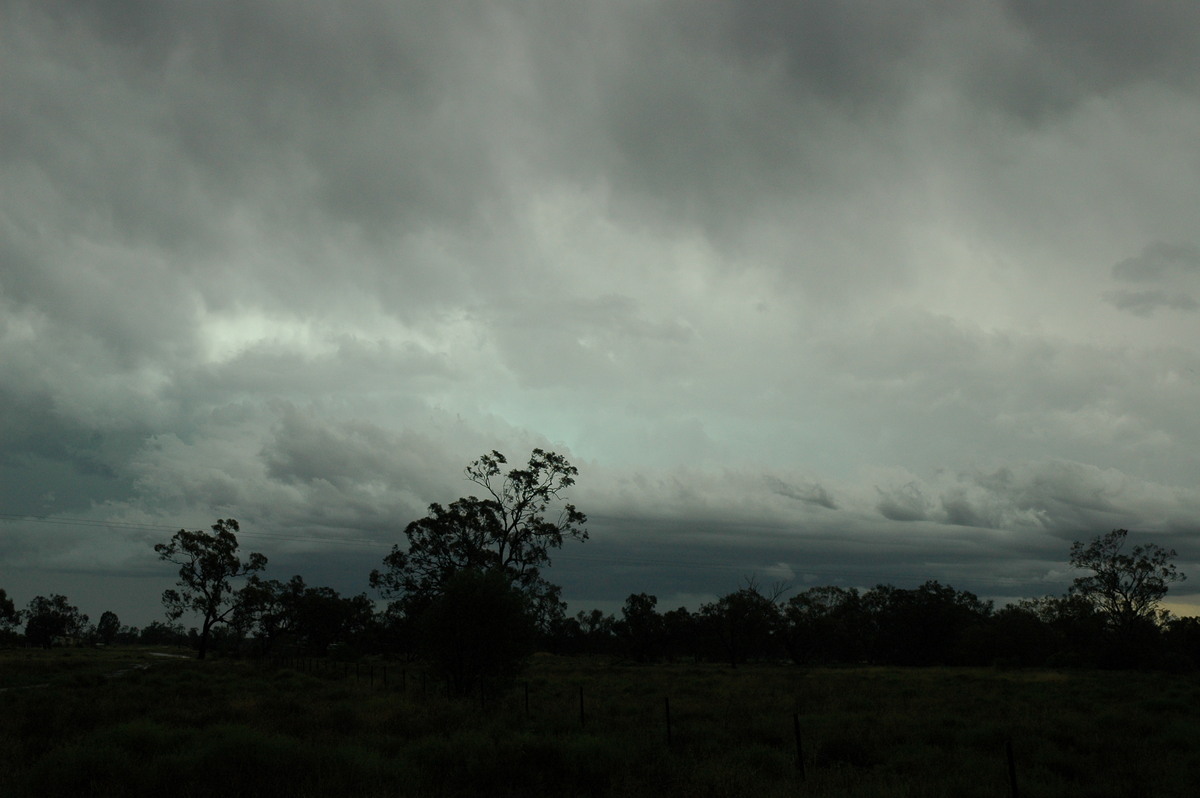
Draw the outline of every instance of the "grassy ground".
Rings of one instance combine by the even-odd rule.
[[[391,664],[385,689],[379,664],[371,685],[364,669],[310,671],[305,664],[270,669],[247,663],[164,659],[134,650],[0,652],[0,687],[26,687],[0,692],[0,796],[188,796],[477,795],[684,796],[1008,796],[1007,742],[1011,742],[1021,796],[1192,796],[1200,771],[1200,678],[1188,675],[948,669],[805,669],[765,666],[730,669],[713,665],[631,666],[591,660],[536,657],[524,682],[492,701],[449,699],[410,668],[401,691],[400,666]],[[793,717],[799,716],[805,780],[798,774]],[[671,714],[670,745],[667,739],[667,698]]]

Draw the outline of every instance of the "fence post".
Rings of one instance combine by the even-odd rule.
[[[579,702],[579,714],[581,727],[585,726],[586,721],[584,699],[584,690],[582,685],[580,685],[578,690]]]
[[[801,732],[800,728],[799,713],[793,713],[793,727],[795,740],[796,754],[796,763],[798,774],[801,780],[806,780],[806,775],[803,757]]]
[[[530,717],[529,686],[529,682],[527,680],[524,684],[524,703],[525,715],[527,719]]]
[[[1019,798],[1019,794],[1016,775],[1015,760],[1012,741],[1009,737],[1005,743],[1007,765],[1009,780],[1011,798]]]
[[[669,696],[665,696],[664,699],[665,719],[666,725],[666,741],[669,748],[672,744],[672,726]]]

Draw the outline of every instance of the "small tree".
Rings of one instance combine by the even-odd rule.
[[[24,614],[26,621],[25,637],[31,645],[49,648],[55,637],[80,637],[85,633],[89,617],[83,614],[62,595],[54,594],[49,597],[37,596],[30,602]]]
[[[764,595],[754,578],[747,578],[745,586],[720,598],[715,602],[701,606],[699,612],[700,622],[706,625],[712,636],[718,643],[731,667],[736,669],[740,663],[752,659],[769,659],[775,656],[782,616],[778,601],[787,589],[784,585],[775,585]]]
[[[227,621],[237,604],[237,594],[231,583],[232,579],[248,576],[265,568],[268,559],[260,553],[251,553],[245,564],[237,557],[238,543],[235,533],[240,529],[235,519],[219,519],[212,527],[213,532],[179,530],[168,544],[158,544],[154,547],[161,559],[179,566],[179,590],[169,589],[162,596],[169,620],[176,621],[186,612],[194,612],[203,619],[198,641],[198,658],[205,658],[209,645],[213,626]]]
[[[21,617],[21,613],[17,611],[13,600],[9,597],[4,589],[0,588],[0,633],[5,633],[10,632],[19,624]]]
[[[115,641],[117,636],[120,631],[120,624],[118,616],[113,611],[105,611],[101,616],[96,628],[97,635],[105,645],[110,645]]]
[[[1124,529],[1116,529],[1105,535],[1099,536],[1089,543],[1075,542],[1071,548],[1070,565],[1091,571],[1091,575],[1077,577],[1069,590],[1070,594],[1085,599],[1104,615],[1113,629],[1128,634],[1141,626],[1156,624],[1161,602],[1168,591],[1169,584],[1186,578],[1171,561],[1177,553],[1152,543],[1136,546],[1127,552],[1123,551],[1129,532]]]
[[[308,654],[326,654],[332,644],[355,645],[374,627],[374,604],[366,594],[346,598],[330,587],[308,587],[300,575],[295,575],[286,584],[275,580],[261,580],[256,576],[251,576],[242,592],[245,599],[234,614],[246,616],[247,624],[257,627],[260,644],[265,648],[280,639],[288,639]]]
[[[617,625],[617,632],[624,645],[625,653],[639,662],[646,662],[656,659],[662,646],[665,629],[663,617],[657,611],[657,597],[646,593],[630,594],[622,609],[622,618]]]
[[[182,625],[165,623],[155,620],[139,632],[138,643],[153,645],[169,645],[178,646],[187,645],[188,635]]]
[[[667,660],[673,662],[678,658],[686,654],[695,658],[700,650],[697,644],[697,628],[696,617],[685,607],[680,607],[662,614],[665,653]]]
[[[866,626],[861,597],[857,589],[832,586],[811,587],[788,600],[783,608],[783,638],[790,657],[798,664],[821,662],[857,662],[863,658],[864,640]]]
[[[617,623],[613,615],[605,613],[597,608],[590,611],[579,611],[574,619],[579,635],[580,652],[588,654],[607,654],[612,653]]]

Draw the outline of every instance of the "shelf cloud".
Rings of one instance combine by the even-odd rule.
[[[462,467],[495,448],[519,462],[535,446],[559,451],[581,470],[571,499],[591,517],[591,541],[565,549],[554,568],[574,609],[618,604],[630,592],[658,593],[663,607],[734,590],[747,575],[805,585],[943,582],[997,599],[1065,591],[1069,544],[1122,526],[1179,551],[1181,571],[1195,570],[1200,504],[1200,259],[1195,132],[1200,124],[1200,8],[1187,4],[987,2],[654,2],[436,4],[375,0],[217,3],[0,1],[0,498],[0,584],[22,604],[36,594],[65,593],[94,617],[113,608],[128,622],[149,622],[170,575],[151,550],[174,531],[236,517],[249,547],[314,583],[356,593],[411,520],[470,491]]]

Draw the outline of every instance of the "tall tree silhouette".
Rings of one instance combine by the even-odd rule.
[[[157,544],[154,548],[161,559],[179,566],[179,590],[171,589],[164,591],[162,598],[169,619],[174,622],[187,612],[194,612],[202,618],[197,658],[204,659],[208,650],[213,626],[227,621],[236,606],[237,593],[230,580],[251,575],[265,568],[268,559],[260,553],[251,553],[244,564],[237,555],[238,545],[236,534],[240,527],[235,519],[219,519],[212,527],[213,532],[179,530],[168,544]]]
[[[1129,532],[1124,529],[1116,529],[1087,543],[1075,542],[1071,547],[1070,565],[1091,571],[1090,575],[1076,577],[1069,592],[1083,598],[1104,614],[1114,629],[1124,633],[1132,632],[1137,626],[1156,623],[1161,602],[1168,591],[1169,584],[1186,578],[1171,561],[1177,555],[1173,549],[1165,549],[1150,542],[1124,551]]]
[[[526,599],[543,622],[562,616],[563,608],[559,588],[543,578],[542,569],[550,564],[550,551],[561,547],[566,539],[587,540],[586,516],[565,500],[564,492],[573,485],[579,471],[560,455],[534,448],[526,467],[504,470],[506,457],[494,449],[465,468],[466,479],[483,489],[485,497],[467,496],[445,507],[437,503],[429,505],[429,515],[406,526],[407,549],[395,545],[384,561],[385,569],[371,571],[370,584],[389,599],[420,604],[437,599],[455,574],[465,570],[503,574]]]

